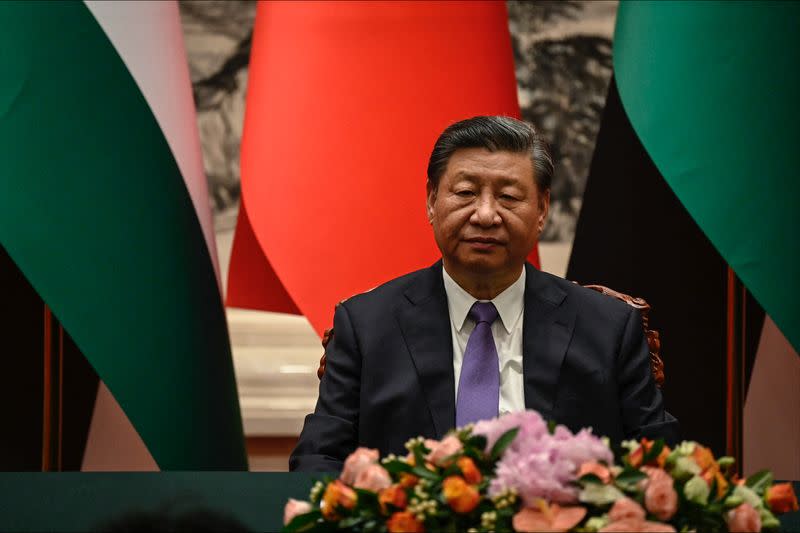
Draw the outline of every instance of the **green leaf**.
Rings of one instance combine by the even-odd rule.
[[[639,482],[647,477],[646,474],[639,470],[630,467],[625,469],[616,477],[615,482],[617,485],[626,490],[634,490],[636,486]]]
[[[418,466],[425,464],[425,453],[421,450],[425,445],[420,445],[413,448],[413,455],[415,459],[415,464]]]
[[[771,530],[776,530],[780,528],[780,523],[778,519],[766,508],[762,508],[759,512],[762,525],[762,529]]]
[[[649,451],[643,454],[642,464],[647,464],[654,460],[658,458],[661,453],[663,449],[665,444],[663,439],[657,439],[652,445]]]
[[[436,480],[440,477],[437,474],[431,471],[426,468],[420,466],[416,466],[412,468],[411,473],[421,478],[432,480]]]
[[[358,498],[357,502],[359,507],[372,507],[377,508],[379,504],[378,501],[378,497],[377,493],[367,490],[358,488],[354,488]]]
[[[397,474],[411,472],[413,467],[407,463],[403,461],[397,460],[393,460],[382,465],[390,474]]]
[[[504,433],[495,443],[490,453],[491,460],[498,460],[516,437],[519,431],[519,427],[513,428]]]
[[[580,477],[577,481],[582,484],[593,483],[603,484],[602,480],[595,474],[591,473],[587,473]]]
[[[762,470],[750,476],[746,480],[745,485],[750,488],[759,495],[763,495],[765,490],[773,483],[773,474],[768,470]]]
[[[548,431],[551,435],[554,434],[555,430],[557,426],[557,422],[554,420],[549,420],[548,422],[547,420],[547,425]]]
[[[722,468],[726,468],[731,466],[735,463],[735,459],[733,457],[727,456],[723,456],[718,459],[717,462],[721,469]]]
[[[362,522],[364,521],[364,518],[360,516],[353,516],[355,517],[346,518],[340,521],[338,525],[340,529],[353,529]]]
[[[486,448],[487,444],[487,440],[486,436],[481,434],[477,434],[470,437],[466,442],[466,446],[475,448],[483,452]]]
[[[282,528],[282,533],[291,533],[311,530],[317,521],[321,520],[322,515],[320,510],[314,510],[304,514],[298,515]]]

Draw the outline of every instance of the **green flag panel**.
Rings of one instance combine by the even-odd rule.
[[[0,242],[53,311],[119,402],[162,470],[246,469],[243,434],[225,317],[213,267],[192,202],[172,153],[152,113],[126,67],[85,5],[79,2],[0,2],[0,68],[4,77],[0,87]]]
[[[798,145],[800,65],[800,2],[622,2],[618,14],[614,48],[614,68],[621,99],[629,119],[656,166],[703,231],[795,347],[800,348],[800,211],[800,181],[797,177],[800,155]]]

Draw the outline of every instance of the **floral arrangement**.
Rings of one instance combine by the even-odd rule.
[[[452,431],[441,441],[417,438],[407,442],[408,456],[379,458],[378,450],[359,448],[346,459],[340,478],[316,482],[307,501],[289,500],[284,511],[284,532],[348,530],[368,532],[487,531],[673,532],[678,531],[755,531],[779,529],[777,514],[799,510],[797,498],[790,483],[773,484],[771,472],[763,471],[742,480],[731,473],[732,457],[715,458],[709,449],[694,442],[683,442],[672,450],[661,441],[623,442],[623,452],[617,464],[608,442],[586,429],[574,434],[565,427],[546,423],[538,413],[526,410]]]

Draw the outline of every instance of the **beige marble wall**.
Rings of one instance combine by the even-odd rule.
[[[800,480],[800,357],[768,316],[764,324],[745,404],[743,432],[744,442],[743,459],[745,472],[750,473],[765,469],[772,469],[777,479]]]

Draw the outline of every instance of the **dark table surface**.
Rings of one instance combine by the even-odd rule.
[[[282,473],[210,472],[122,473],[7,473],[0,473],[0,531],[80,531],[95,530],[108,521],[133,511],[154,511],[166,505],[174,509],[188,510],[200,507],[230,514],[252,531],[278,531],[282,525],[283,506],[288,497],[306,500],[313,481],[322,477],[318,474]],[[800,531],[800,512],[780,517],[784,529],[788,531]],[[800,483],[794,482],[795,490],[800,492]]]

